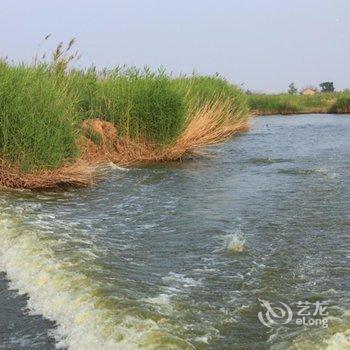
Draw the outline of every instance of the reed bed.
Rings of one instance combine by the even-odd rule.
[[[350,98],[350,93],[342,92],[335,92],[333,93],[319,93],[310,96],[306,95],[275,94],[270,95],[258,94],[248,95],[248,102],[251,109],[254,114],[262,114],[266,115],[273,114],[296,114],[319,113],[337,113],[337,108],[334,107],[337,101],[345,98],[344,102]]]
[[[1,162],[0,167],[0,187],[28,189],[34,190],[47,189],[63,189],[71,187],[87,187],[93,184],[94,181],[98,178],[98,174],[90,163],[88,163],[82,160],[78,160],[74,163],[65,165],[56,169],[50,170],[38,170],[34,172],[24,172],[17,166],[10,166]]]
[[[41,66],[35,68],[22,65],[14,67],[10,66],[4,62],[0,62],[0,153],[2,158],[7,164],[19,166],[22,171],[45,169],[53,169],[62,165],[65,161],[76,158],[77,150],[75,142],[77,134],[78,116],[75,106],[74,96],[68,93],[66,86],[57,83],[55,77],[51,75],[47,67]]]
[[[198,154],[198,148],[225,140],[232,135],[246,129],[249,113],[246,96],[238,89],[219,77],[171,77],[163,71],[152,72],[147,68],[140,70],[134,68],[120,67],[109,70],[98,70],[94,67],[85,70],[69,69],[69,64],[78,54],[67,54],[73,45],[71,41],[66,48],[61,43],[54,53],[52,62],[43,63],[12,65],[4,61],[0,63],[0,186],[28,188],[49,188],[60,187],[65,184],[73,186],[86,186],[92,183],[95,166],[108,162],[127,165],[159,161],[174,161],[189,155]]]
[[[350,113],[350,93],[349,96],[343,96],[338,98],[330,110],[330,112],[335,113],[342,114],[346,114]]]

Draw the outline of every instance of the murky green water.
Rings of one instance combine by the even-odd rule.
[[[320,349],[350,349],[350,116],[311,115],[287,117],[259,117],[254,120],[251,131],[215,148],[216,157],[198,161],[127,170],[111,169],[107,180],[95,188],[64,193],[35,193],[2,192],[0,199],[0,268],[3,272],[0,281],[0,349],[53,349],[57,347],[76,349]],[[327,328],[319,325],[302,326],[295,323],[298,301],[327,304]],[[280,302],[288,304],[293,313],[293,319],[285,324],[279,319],[268,327],[259,322],[258,313],[268,315],[258,299],[281,306]]]

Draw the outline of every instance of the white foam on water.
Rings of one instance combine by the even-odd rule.
[[[225,237],[226,243],[226,250],[232,253],[242,252],[245,250],[245,246],[246,242],[244,235],[240,228],[238,228],[236,232]]]
[[[346,332],[342,333],[338,333],[334,334],[331,338],[326,341],[327,345],[326,350],[349,350],[350,348],[350,330],[349,328]]]
[[[196,337],[195,339],[196,341],[201,343],[208,344],[209,342],[209,340],[210,336],[202,336],[200,337]]]
[[[170,272],[167,276],[163,277],[163,281],[168,282],[175,285],[175,287],[179,288],[186,288],[197,287],[201,285],[202,284],[201,280],[196,280],[190,277],[185,276],[185,275],[180,273]]]
[[[108,165],[110,169],[124,171],[129,171],[129,169],[124,167],[119,166],[113,163],[114,162],[109,162]]]
[[[168,333],[164,327],[153,320],[131,315],[104,304],[103,298],[97,293],[102,285],[75,269],[70,269],[67,263],[58,259],[54,251],[57,240],[43,236],[43,232],[24,228],[10,214],[0,214],[0,269],[7,273],[7,277],[10,281],[10,287],[17,290],[21,294],[29,294],[28,307],[32,313],[40,314],[49,319],[57,322],[57,328],[54,332],[58,347],[67,347],[71,349],[83,350],[110,349],[116,350],[121,349],[188,349],[192,347],[189,343]]]
[[[171,298],[172,298],[174,294],[171,294],[161,293],[155,297],[151,297],[143,299],[146,302],[157,306],[159,311],[164,314],[171,314],[173,311],[173,307],[171,303]]]
[[[335,172],[330,170],[330,169],[323,167],[315,170],[315,172],[320,174],[330,180],[331,180],[337,177],[338,174]]]

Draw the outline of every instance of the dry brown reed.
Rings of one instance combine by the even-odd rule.
[[[221,102],[214,103],[205,105],[192,116],[188,118],[183,131],[174,143],[164,148],[160,148],[146,141],[140,140],[136,141],[127,136],[122,138],[116,138],[112,141],[111,135],[116,135],[108,122],[95,121],[93,130],[101,135],[102,143],[98,146],[90,142],[85,142],[85,159],[102,159],[120,165],[128,166],[137,164],[158,162],[175,161],[180,160],[185,157],[203,155],[199,150],[203,147],[223,142],[228,138],[237,133],[247,130],[249,122],[245,119],[239,120],[233,118],[227,105]]]
[[[28,189],[34,190],[45,189],[57,189],[71,187],[87,187],[92,185],[94,180],[93,172],[94,168],[89,164],[81,160],[79,160],[73,164],[64,166],[58,169],[33,172],[29,173],[24,173],[17,167],[13,167],[7,166],[2,162],[0,166],[0,187]]]
[[[133,139],[127,136],[117,138],[117,130],[114,125],[109,122],[98,119],[85,120],[82,127],[84,133],[77,142],[80,153],[80,158],[72,164],[68,164],[56,170],[50,170],[27,173],[21,172],[18,167],[9,167],[0,162],[0,186],[11,188],[42,189],[56,189],[68,187],[88,187],[101,176],[97,167],[111,162],[118,165],[127,166],[157,162],[177,161],[186,157],[201,156],[205,154],[199,150],[203,147],[222,142],[233,135],[248,129],[248,123],[246,119],[238,120],[233,118],[227,105],[221,102],[207,103],[186,121],[184,130],[173,144],[164,148],[160,148],[145,141]],[[99,142],[94,142],[89,136],[92,132],[97,135]]]

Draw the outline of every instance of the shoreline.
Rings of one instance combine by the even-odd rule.
[[[171,162],[204,155],[200,148],[223,142],[234,135],[249,129],[249,121],[252,116],[277,115],[320,114],[350,112],[350,95],[346,93],[322,93],[312,96],[290,95],[247,95],[240,88],[217,76],[184,76],[174,77],[163,72],[154,72],[124,67],[110,70],[77,70],[68,68],[70,44],[66,47],[59,45],[55,52],[58,58],[51,63],[38,63],[34,65],[11,65],[6,60],[0,61],[0,94],[6,98],[0,99],[0,187],[38,190],[49,189],[64,189],[68,187],[90,187],[103,176],[99,170],[100,166],[112,163],[118,166],[129,166],[162,162]]]
[[[247,95],[248,103],[250,108],[253,113],[261,115],[268,115],[279,114],[283,115],[302,114],[345,114],[350,113],[350,92],[321,92],[314,95],[277,94],[273,95],[257,94]]]
[[[86,120],[83,127],[85,131],[93,129],[94,133],[98,134],[102,144],[97,145],[85,135],[80,137],[77,142],[80,155],[74,162],[67,163],[55,169],[34,171],[26,173],[22,171],[17,167],[7,166],[0,158],[0,188],[7,189],[25,189],[37,191],[44,190],[65,190],[71,188],[86,188],[92,186],[104,178],[102,169],[111,164],[116,166],[131,167],[137,165],[145,165],[157,163],[180,162],[184,159],[191,159],[205,157],[210,154],[201,152],[200,148],[223,142],[232,137],[248,130],[250,120],[256,117],[273,116],[292,116],[316,114],[321,115],[349,115],[350,113],[330,113],[326,111],[291,112],[282,113],[278,112],[263,113],[258,111],[252,111],[248,121],[238,123],[225,135],[221,134],[218,140],[214,134],[214,140],[209,140],[205,133],[200,136],[206,140],[200,142],[198,135],[193,138],[197,141],[181,145],[181,138],[171,146],[162,150],[145,142],[136,142],[129,139],[124,139],[116,137],[116,129],[111,123],[97,119]]]
[[[324,111],[293,112],[281,113],[276,112],[266,113],[252,111],[248,121],[238,123],[225,135],[221,133],[218,140],[214,134],[214,139],[209,140],[210,133],[200,135],[205,140],[200,141],[197,134],[189,143],[180,145],[184,141],[180,139],[171,146],[162,150],[145,142],[136,142],[129,139],[117,138],[115,128],[111,123],[95,119],[85,121],[85,131],[92,127],[93,131],[98,134],[102,142],[98,146],[86,136],[81,136],[77,142],[80,155],[74,162],[67,163],[56,169],[35,171],[26,173],[15,167],[7,166],[0,158],[0,188],[7,189],[25,189],[37,191],[44,190],[65,190],[71,188],[85,188],[93,186],[104,178],[103,168],[111,164],[117,166],[128,167],[158,163],[175,162],[180,162],[186,159],[191,159],[205,157],[211,154],[201,152],[201,148],[223,142],[236,135],[249,130],[250,120],[256,117],[273,116],[292,116],[316,114],[321,115],[349,115],[350,113],[331,113]]]
[[[210,124],[210,118],[216,118],[215,113],[202,113],[197,114],[174,143],[163,149],[144,141],[134,141],[128,138],[118,138],[115,126],[108,122],[97,119],[86,120],[83,125],[85,135],[81,135],[77,142],[77,146],[79,150],[79,157],[73,162],[65,164],[55,169],[34,171],[28,173],[21,171],[19,167],[6,165],[0,160],[0,188],[11,189],[48,190],[64,190],[70,188],[79,188],[90,187],[101,180],[104,176],[101,169],[107,165],[112,164],[119,166],[128,167],[143,164],[174,162],[181,161],[186,158],[192,158],[207,156],[205,152],[201,152],[201,148],[223,142],[233,136],[249,129],[249,120],[231,122],[220,126]],[[98,135],[100,141],[98,145],[86,136],[88,130]]]
[[[77,69],[69,67],[69,54],[73,41],[66,45],[60,44],[54,53],[55,58],[51,63],[39,62],[33,65],[14,65],[5,60],[0,60],[0,95],[4,97],[0,99],[0,186],[11,188],[23,188],[36,189],[90,186],[99,176],[95,170],[97,166],[111,162],[120,166],[180,160],[184,157],[198,155],[201,147],[222,142],[236,133],[247,129],[250,112],[245,94],[240,88],[217,76],[173,76],[163,71],[152,72],[148,68],[140,69],[125,66],[108,69]]]
[[[313,114],[326,115],[349,115],[350,113],[350,112],[339,112],[319,111],[315,111],[295,112],[282,112],[276,111],[272,112],[268,112],[252,111],[252,113],[253,117],[270,116],[277,115],[284,116],[288,116],[307,115]]]

